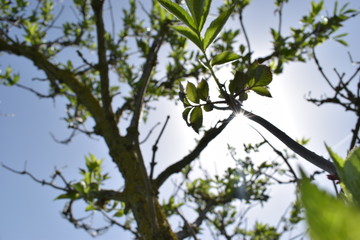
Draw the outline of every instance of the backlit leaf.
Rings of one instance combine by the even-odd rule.
[[[200,38],[191,28],[184,26],[173,26],[174,31],[175,30],[184,36],[191,41],[198,47],[201,49],[202,49],[202,43]]]
[[[205,0],[204,8],[203,10],[203,14],[201,16],[200,23],[198,27],[199,32],[201,32],[201,31],[203,28],[205,22],[209,13],[210,8],[211,4],[211,0]]]
[[[199,25],[201,20],[201,17],[203,13],[204,8],[205,0],[186,0],[186,2],[188,9],[189,9],[196,26],[197,26],[197,29],[199,29]]]
[[[349,240],[355,240],[359,239],[360,233],[360,228],[357,226],[360,221],[360,213],[359,208],[344,203],[341,199],[337,199],[324,191],[319,190],[317,187],[306,180],[302,182],[300,186],[301,194],[301,198],[306,211],[306,215],[310,232],[311,239],[318,240],[330,239],[335,240],[340,240],[344,239]]]
[[[209,45],[213,42],[219,33],[222,29],[224,25],[228,19],[234,8],[235,7],[232,7],[225,11],[221,14],[215,19],[211,22],[207,30],[206,30],[203,42],[204,48],[203,50],[206,50]]]
[[[197,91],[197,89],[193,83],[189,82],[188,81],[186,88],[186,95],[188,99],[194,103],[199,103],[199,97]]]
[[[197,88],[197,92],[200,99],[204,101],[206,101],[209,95],[209,87],[208,82],[203,79],[202,79],[199,84]]]
[[[188,126],[190,126],[188,119],[188,117],[189,113],[192,108],[188,107],[186,108],[185,108],[182,114],[183,119],[184,119]]]
[[[179,5],[175,3],[170,0],[158,0],[160,4],[170,12],[181,21],[188,26],[194,30],[196,30],[195,22],[185,9],[184,9]]]
[[[271,94],[267,88],[263,86],[259,86],[257,87],[252,87],[251,90],[252,90],[256,93],[262,96],[271,97],[272,97]]]
[[[263,65],[258,65],[255,70],[254,72],[255,86],[267,86],[272,80],[272,75],[270,67]]]
[[[219,65],[231,62],[232,61],[239,59],[241,56],[233,52],[229,51],[225,51],[215,56],[211,61],[211,65]]]
[[[196,106],[198,107],[194,107],[190,114],[190,123],[195,132],[199,133],[199,130],[202,126],[203,121],[203,117],[202,110],[200,106]]]

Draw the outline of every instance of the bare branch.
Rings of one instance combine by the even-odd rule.
[[[158,188],[173,174],[180,172],[183,168],[189,164],[199,156],[201,152],[205,149],[207,145],[221,133],[232,119],[236,116],[233,112],[226,120],[222,121],[222,123],[219,127],[215,127],[210,129],[206,131],[204,135],[200,140],[195,148],[186,156],[182,159],[168,167],[163,172],[159,174],[154,183],[154,187]]]
[[[113,118],[113,113],[111,104],[111,100],[109,88],[109,71],[107,62],[106,51],[107,53],[106,45],[106,41],[105,39],[106,33],[103,20],[103,8],[104,0],[92,0],[91,5],[93,9],[95,17],[97,37],[98,62],[100,75],[101,89],[101,94],[104,112],[107,118]]]
[[[273,150],[276,154],[282,158],[288,167],[294,178],[297,183],[298,179],[296,174],[292,167],[289,163],[287,158],[283,155],[283,153],[274,147],[260,132],[255,128],[251,126],[264,140]]]
[[[166,120],[162,129],[161,130],[159,135],[155,142],[155,143],[152,148],[153,153],[152,158],[150,165],[151,168],[150,173],[150,179],[153,179],[153,174],[156,163],[157,164],[155,160],[156,153],[158,149],[158,144],[161,137],[164,131],[169,120],[170,116],[167,116]]]
[[[334,164],[330,161],[327,160],[313,152],[309,150],[292,139],[286,134],[269,122],[263,118],[259,116],[247,111],[244,109],[242,109],[243,115],[254,121],[262,126],[276,137],[288,147],[303,158],[311,163],[333,175],[336,175],[336,170]]]
[[[66,186],[66,188],[53,184],[53,182],[48,182],[45,180],[40,180],[30,173],[25,169],[23,171],[19,171],[12,168],[2,163],[2,167],[14,173],[22,175],[26,175],[36,182],[41,184],[42,185],[46,185],[58,190],[65,191],[65,192],[69,190],[68,189]],[[60,176],[63,181],[64,179],[60,171],[56,170],[54,174],[53,179],[57,176]],[[64,182],[65,184],[68,182]]]
[[[155,37],[151,47],[149,50],[146,61],[143,67],[143,71],[141,76],[138,82],[139,87],[134,97],[135,100],[133,117],[132,118],[130,127],[134,129],[132,130],[138,132],[138,126],[140,117],[143,107],[144,98],[153,70],[156,65],[157,55],[163,42],[164,36],[168,29],[168,23],[164,23],[159,31],[157,36]],[[135,140],[138,141],[138,133],[136,133],[137,136],[133,136],[137,139]]]

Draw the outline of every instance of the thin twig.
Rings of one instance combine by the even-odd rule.
[[[157,164],[155,160],[156,153],[158,149],[158,144],[161,137],[163,133],[170,118],[170,116],[167,116],[166,120],[162,129],[161,130],[159,135],[155,143],[152,148],[153,153],[152,158],[150,165],[150,179],[153,179],[153,175],[155,166]]]
[[[140,144],[142,144],[146,142],[153,132],[156,127],[160,125],[160,122],[157,122],[150,130],[147,135],[144,139],[145,140],[140,141],[139,145]]]
[[[2,163],[1,166],[6,169],[14,173],[22,175],[26,175],[30,177],[30,178],[36,182],[42,184],[40,185],[45,185],[50,186],[58,190],[65,191],[65,192],[69,190],[68,189],[63,187],[58,186],[50,182],[48,182],[45,180],[41,180],[37,178],[33,175],[30,173],[25,169],[23,171],[19,171],[12,168]],[[57,175],[61,176],[61,175],[60,171],[57,171]]]
[[[242,30],[247,44],[249,54],[250,52],[251,54],[251,47],[249,39],[246,31],[245,26],[243,22],[243,14],[242,16],[243,10],[241,9],[239,13],[239,19],[241,27]]]
[[[287,158],[282,154],[282,152],[277,149],[262,135],[257,129],[252,126],[251,126],[264,140],[273,150],[276,154],[282,158],[288,167],[290,172],[291,172],[296,182],[298,182],[298,178],[295,172],[292,167],[289,163]]]

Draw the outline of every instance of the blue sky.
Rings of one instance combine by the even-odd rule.
[[[27,170],[40,179],[48,179],[56,167],[62,170],[65,176],[72,180],[79,179],[78,168],[84,166],[84,156],[90,153],[105,160],[105,170],[114,174],[118,173],[108,157],[106,146],[100,138],[91,139],[79,134],[69,145],[61,145],[52,140],[50,132],[59,139],[65,139],[70,133],[65,124],[61,119],[65,114],[64,99],[49,100],[40,99],[33,94],[18,88],[0,86],[0,112],[11,116],[0,116],[0,147],[1,153],[0,162],[18,170]],[[311,60],[308,64],[294,63],[286,66],[283,75],[275,76],[270,88],[273,96],[271,100],[253,96],[246,105],[247,109],[266,118],[294,138],[311,138],[308,148],[327,157],[324,146],[324,141],[344,156],[349,143],[346,138],[355,124],[355,117],[342,109],[331,105],[318,108],[303,99],[310,90],[315,97],[330,91]],[[0,168],[0,190],[2,198],[0,202],[0,240],[93,239],[85,231],[76,229],[59,215],[65,201],[52,201],[60,192],[31,181],[28,176],[21,176]],[[161,100],[157,105],[157,110],[142,127],[145,133],[157,122],[163,122],[168,114],[172,116],[162,139],[158,154],[159,167],[157,173],[170,164],[185,155],[192,146],[195,135],[185,124],[181,118],[181,107]],[[336,80],[333,67],[350,75],[356,68],[348,61],[347,50],[352,53],[354,59],[360,60],[358,44],[360,40],[359,25],[359,17],[349,21],[341,32],[351,33],[346,39],[350,46],[348,49],[333,41],[328,42],[318,48],[318,56],[326,72]],[[236,147],[241,147],[243,142],[260,140],[259,136],[246,124],[234,122],[215,140],[201,156],[208,161],[206,166],[210,172],[221,172],[226,165],[231,163],[226,157],[226,142]],[[272,5],[273,1],[253,0],[254,4],[245,13],[244,19],[252,44],[252,49],[259,55],[266,54],[270,46],[268,42],[269,25],[276,26]],[[14,56],[2,55],[0,59],[0,67],[3,71],[8,65],[14,66],[14,72],[20,72],[22,83],[35,87],[46,92],[46,85],[31,81],[31,77],[38,76],[38,72],[29,61]],[[310,10],[310,1],[291,1],[284,9],[284,33],[288,26],[299,26],[298,18]],[[130,235],[116,228],[113,228],[97,239],[130,239]],[[157,136],[155,133],[143,147],[145,159],[151,159],[151,148]],[[269,210],[282,206],[283,191],[279,191],[278,196],[263,213],[272,214]],[[121,187],[121,178],[117,176],[110,180],[110,186]],[[284,147],[262,129],[258,129],[278,146]],[[360,9],[359,1],[352,0],[350,5],[354,8]],[[334,1],[328,1],[331,9]],[[209,122],[216,122],[216,117]],[[163,188],[171,188],[171,184]],[[174,140],[178,143],[174,146]]]

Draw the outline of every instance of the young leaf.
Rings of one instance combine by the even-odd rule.
[[[187,11],[177,4],[173,2],[170,0],[158,0],[159,3],[176,17],[185,24],[191,28],[196,31],[197,27],[196,29],[195,23],[191,16],[189,15]]]
[[[226,51],[217,55],[211,60],[211,64],[212,66],[219,65],[231,62],[232,61],[239,59],[241,56],[237,54],[230,51]]]
[[[206,0],[186,0],[186,2],[188,9],[189,9],[196,26],[197,26],[197,29],[199,29],[199,25],[201,21],[201,15],[202,17],[205,1]]]
[[[173,26],[172,28],[187,38],[195,44],[200,49],[202,49],[202,42],[200,38],[192,29],[185,26]]]
[[[196,106],[198,107],[194,107],[190,114],[190,123],[195,132],[199,133],[199,130],[202,126],[203,121],[203,117],[202,110],[200,106]]]
[[[200,99],[204,101],[206,101],[209,95],[209,87],[208,82],[203,79],[202,79],[199,84],[197,88],[197,92]]]
[[[255,70],[254,72],[255,86],[267,86],[272,80],[272,74],[270,68],[270,67],[263,65],[258,65]]]
[[[203,28],[205,22],[209,13],[210,8],[211,4],[211,0],[205,0],[205,6],[204,4],[203,14],[201,16],[200,22],[198,27],[198,31],[201,32]]]
[[[234,8],[233,6],[218,16],[217,18],[212,21],[205,33],[204,39],[203,42],[204,49],[202,50],[206,50],[208,46],[212,43],[222,29],[227,20],[232,12]]]
[[[186,95],[188,99],[194,103],[199,103],[199,97],[197,93],[197,90],[194,84],[190,82],[188,82],[186,88]]]
[[[258,87],[254,87],[250,89],[252,90],[256,93],[262,96],[271,97],[272,97],[271,93],[269,91],[266,87],[262,86],[256,86]]]

